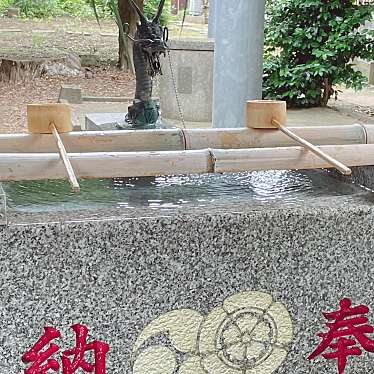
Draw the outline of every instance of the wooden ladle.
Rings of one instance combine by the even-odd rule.
[[[62,140],[59,134],[73,131],[71,112],[71,108],[65,104],[31,104],[27,106],[28,130],[29,132],[35,134],[52,134],[54,138],[62,161],[66,170],[68,179],[73,191],[78,192],[80,191],[80,187]]]
[[[278,129],[308,150],[327,162],[338,170],[344,175],[351,175],[352,173],[351,169],[339,161],[324,152],[314,145],[294,133],[285,126],[287,121],[287,109],[285,101],[257,100],[247,101],[247,127],[259,129],[272,129],[276,128]]]

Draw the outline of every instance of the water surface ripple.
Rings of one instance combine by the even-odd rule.
[[[65,181],[48,181],[16,182],[4,183],[3,186],[7,196],[8,208],[13,211],[34,213],[39,212],[69,212],[78,210],[107,208],[130,209],[142,208],[157,209],[182,209],[186,207],[202,207],[214,204],[220,204],[240,202],[265,205],[277,202],[290,205],[298,205],[312,197],[347,196],[362,193],[363,189],[351,183],[346,183],[334,178],[324,171],[318,170],[309,171],[264,171],[237,173],[178,176],[166,176],[154,178],[150,178],[87,180],[81,181],[82,192],[77,194],[71,193],[69,184]]]

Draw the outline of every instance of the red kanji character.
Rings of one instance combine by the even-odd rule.
[[[106,354],[109,350],[109,344],[99,341],[95,341],[88,344],[87,343],[88,328],[84,325],[76,324],[71,327],[76,332],[76,347],[63,352],[62,360],[63,370],[63,374],[74,374],[80,367],[86,372],[95,372],[95,374],[105,374],[106,370]],[[95,364],[88,363],[85,359],[85,352],[89,350],[94,350]],[[70,361],[69,356],[74,355],[73,361]]]
[[[25,374],[46,374],[50,369],[54,371],[58,371],[60,366],[58,362],[54,359],[50,358],[53,354],[59,350],[59,346],[53,343],[50,344],[48,348],[44,352],[39,352],[54,339],[60,338],[61,334],[58,330],[52,327],[45,327],[44,329],[45,331],[43,335],[32,348],[28,351],[22,356],[22,362],[27,363],[34,362],[29,368],[24,371]]]
[[[368,319],[366,315],[369,311],[368,307],[364,305],[353,307],[350,299],[346,298],[340,301],[340,311],[322,313],[326,319],[334,322],[326,323],[329,331],[317,335],[323,339],[317,348],[308,358],[312,360],[324,352],[329,348],[335,350],[321,355],[327,359],[337,359],[339,374],[343,374],[347,361],[347,357],[355,355],[358,356],[362,354],[362,350],[358,347],[352,347],[358,343],[368,352],[374,352],[374,340],[369,339],[365,334],[374,332],[374,328],[368,324]],[[352,337],[356,339],[346,338],[344,337]]]

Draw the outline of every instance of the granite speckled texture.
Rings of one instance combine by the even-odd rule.
[[[348,181],[361,186],[368,190],[373,191],[374,189],[374,166],[362,166],[358,167],[351,167],[352,172],[352,176],[344,176],[335,169],[330,169],[329,174],[335,178],[346,182]]]
[[[374,212],[371,193],[356,199],[329,198],[329,205],[319,198],[302,208],[276,206],[272,209],[250,210],[239,204],[228,208],[217,207],[208,212],[191,211],[183,214],[157,215],[142,218],[126,217],[69,222],[34,224],[28,222],[0,228],[0,358],[0,374],[20,373],[25,366],[21,362],[20,357],[40,336],[45,325],[49,324],[61,329],[64,335],[60,345],[64,348],[73,344],[74,337],[69,327],[72,323],[82,322],[90,326],[90,339],[101,339],[112,345],[108,357],[107,372],[113,374],[132,374],[132,347],[145,326],[158,317],[170,311],[181,308],[192,309],[204,315],[221,304],[227,298],[242,291],[258,291],[270,294],[276,302],[282,303],[289,312],[294,326],[294,336],[288,356],[276,374],[337,373],[336,363],[319,360],[310,363],[306,358],[320,340],[314,335],[323,328],[322,311],[337,309],[341,297],[352,297],[354,304],[366,304],[373,310],[368,319],[374,324],[373,280],[374,276],[374,230],[373,226]],[[349,359],[346,373],[369,373],[374,371],[374,355],[365,353],[362,357]]]
[[[7,223],[7,210],[6,195],[1,185],[0,186],[0,225],[6,225]]]
[[[352,168],[352,175],[351,180],[355,183],[364,186],[369,189],[372,190],[374,189],[374,168],[371,166],[360,166],[362,167],[358,167]]]

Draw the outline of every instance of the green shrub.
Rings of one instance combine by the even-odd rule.
[[[58,0],[58,4],[59,8],[63,11],[63,13],[79,17],[85,18],[89,17],[93,17],[93,12],[92,7],[87,0]]]
[[[144,0],[144,14],[148,17],[146,18],[152,19],[155,15],[158,9],[159,4],[161,0]],[[112,14],[113,7],[117,2],[119,0],[95,0],[95,6],[99,10],[100,5],[102,9],[106,8],[106,15]],[[161,24],[166,25],[170,21],[171,17],[171,0],[166,0],[161,18]],[[87,1],[93,1],[89,0]]]
[[[14,2],[14,0],[0,0],[0,15],[4,13],[9,7],[13,6]]]
[[[59,16],[63,13],[60,7],[59,8],[58,0],[14,0],[14,6],[19,7],[22,15],[26,17],[34,18],[45,18]]]
[[[352,61],[356,58],[372,59],[374,55],[373,33],[359,27],[372,18],[373,6],[357,6],[350,0],[279,0],[268,4],[266,27],[266,42],[264,70],[264,98],[286,100],[290,106],[325,106],[332,95],[337,95],[336,85],[344,84],[355,89],[361,89],[366,80],[361,73],[354,70]]]
[[[10,7],[12,6],[19,7],[22,16],[30,18],[46,18],[66,15],[67,14],[74,16],[85,18],[94,17],[94,13],[92,7],[92,0],[0,0],[0,14]],[[104,18],[112,16],[108,0],[95,0],[96,9],[100,18]],[[155,15],[158,8],[159,0],[146,0],[144,8],[145,14],[150,18]],[[166,0],[164,10],[161,18],[161,22],[164,26],[168,23],[171,17],[170,10],[170,0]]]
[[[94,0],[95,7],[98,14],[99,18],[105,18],[112,17],[111,7],[109,3],[109,0]],[[91,13],[89,14],[93,15],[93,1],[91,0],[85,0],[91,9]]]
[[[20,9],[22,17],[33,18],[47,18],[68,15],[85,18],[91,18],[95,16],[91,4],[91,0],[0,0],[0,13],[3,13],[7,9],[12,6],[21,8]],[[97,3],[97,9],[100,17],[105,17],[109,15],[109,9],[106,4],[106,0],[99,0]]]

